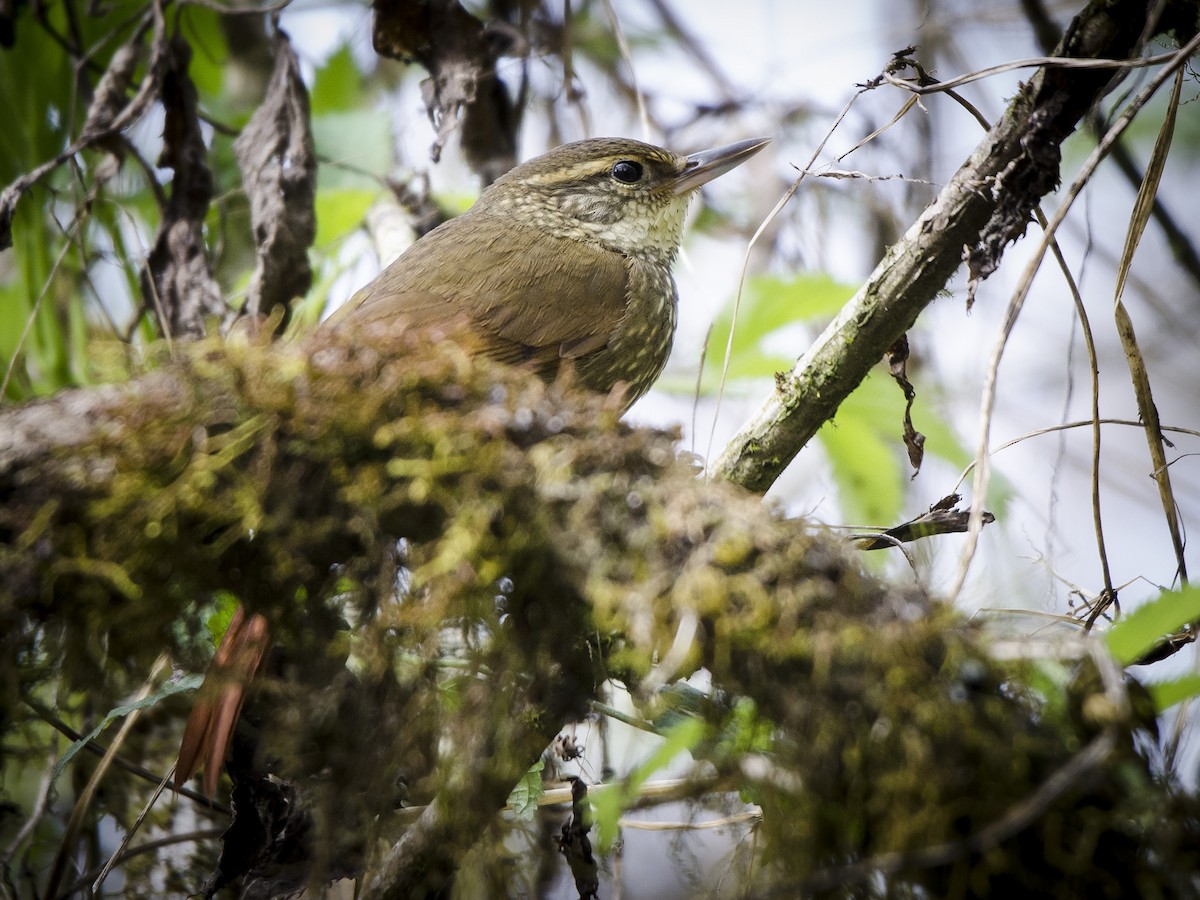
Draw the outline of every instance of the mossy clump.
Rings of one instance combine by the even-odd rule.
[[[112,707],[164,651],[198,669],[203,663],[203,609],[228,597],[268,617],[278,650],[248,715],[257,763],[301,786],[312,815],[307,851],[328,872],[361,865],[375,829],[388,838],[433,824],[392,813],[401,802],[454,811],[434,840],[415,841],[411,871],[443,873],[481,837],[510,789],[563,722],[584,712],[604,678],[620,678],[648,706],[658,701],[640,687],[656,662],[671,658],[679,676],[707,666],[720,696],[752,701],[770,765],[750,767],[736,741],[709,756],[719,774],[761,800],[769,878],[785,885],[883,858],[894,884],[918,883],[945,896],[989,895],[997,884],[1045,894],[1064,879],[1087,891],[1151,884],[1171,896],[1170,863],[1184,851],[1150,853],[1146,809],[1165,795],[1131,745],[1125,722],[1111,752],[1010,834],[980,844],[975,838],[1031,796],[1093,736],[1078,722],[1050,718],[1015,670],[991,662],[980,636],[946,607],[867,577],[835,539],[777,515],[755,495],[703,479],[675,453],[675,434],[623,425],[619,403],[472,358],[442,334],[321,333],[302,345],[273,346],[246,339],[195,345],[114,393],[59,452],[8,456],[0,475],[0,637],[5,655],[4,714],[9,725],[27,717],[21,704],[52,680],[78,710]],[[702,711],[718,730],[747,707],[715,701]],[[961,850],[923,863],[920,850],[939,845]],[[1055,842],[1061,854],[1035,861],[1030,848]],[[1080,861],[1086,847],[1106,849],[1106,859]],[[146,744],[146,764],[166,768]],[[853,893],[871,882],[847,875]],[[47,400],[78,410],[79,398]],[[163,723],[180,709],[163,703]]]

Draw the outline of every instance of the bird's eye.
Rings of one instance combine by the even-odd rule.
[[[643,167],[640,163],[630,160],[621,160],[614,164],[611,171],[614,178],[621,182],[629,184],[635,183],[641,179],[643,174]]]

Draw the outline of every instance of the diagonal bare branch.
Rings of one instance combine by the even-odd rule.
[[[1008,244],[1020,236],[1040,197],[1054,188],[1059,180],[1059,148],[1095,101],[1107,93],[1113,69],[1055,68],[1042,70],[1019,91],[1002,120],[993,127],[929,207],[884,258],[861,289],[788,374],[778,379],[775,391],[715,462],[715,473],[757,491],[765,491],[895,341],[944,288],[963,260],[963,247],[969,250],[975,275],[984,276]],[[1116,3],[1092,3],[1073,22],[1055,55],[1089,59],[1124,58],[1135,52],[1146,17],[1146,4],[1126,0]]]

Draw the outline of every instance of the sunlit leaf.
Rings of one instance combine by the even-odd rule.
[[[356,188],[331,188],[318,191],[316,198],[316,212],[317,228],[314,247],[323,248],[342,238],[361,225],[368,210],[381,194],[378,189],[373,190]]]
[[[313,117],[313,134],[318,154],[323,157],[318,176],[318,189],[333,187],[378,188],[378,183],[368,173],[383,176],[392,164],[392,142],[390,116],[378,110],[360,109],[352,112],[336,112]]]
[[[214,649],[218,646],[227,631],[239,604],[238,598],[227,592],[222,591],[217,593],[214,599],[216,607],[215,611],[208,617],[206,623]]]
[[[544,761],[539,759],[526,773],[513,789],[508,798],[508,803],[517,821],[532,821],[538,805],[538,801],[545,792],[542,776]]]
[[[843,403],[834,420],[825,424],[817,434],[830,460],[842,505],[842,513],[848,520],[863,524],[885,524],[893,522],[900,515],[903,497],[901,463],[900,415],[879,412],[886,403],[880,389],[887,386],[884,379],[869,379]],[[889,424],[895,429],[894,439],[884,438]],[[901,400],[894,405],[899,409],[903,406]]]
[[[334,112],[342,112],[362,108],[363,77],[355,63],[348,44],[333,53],[317,71],[310,93],[310,103],[313,116],[319,116]]]
[[[1164,637],[1174,632],[1184,625],[1200,619],[1200,587],[1190,586],[1179,591],[1165,592],[1128,614],[1122,616],[1104,637],[1110,651],[1119,663],[1127,665],[1136,661]]]
[[[748,278],[737,314],[732,346],[728,340],[734,315],[732,301],[714,322],[710,335],[705,364],[705,390],[713,390],[724,367],[726,348],[730,347],[728,374],[731,379],[771,376],[778,371],[789,370],[804,348],[798,347],[789,355],[769,352],[764,346],[765,339],[788,325],[833,317],[853,294],[853,288],[835,281],[823,273],[814,273],[786,279],[768,275]]]
[[[229,51],[221,16],[214,10],[189,4],[181,9],[184,23],[183,28],[193,50],[188,72],[203,102],[210,107],[210,111],[219,113],[223,111],[223,91],[228,64]]]
[[[1162,712],[1174,705],[1188,699],[1200,696],[1200,674],[1189,674],[1169,681],[1147,684],[1146,688],[1153,700],[1157,711]]]

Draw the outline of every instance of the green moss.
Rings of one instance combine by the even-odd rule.
[[[472,362],[453,345],[426,346],[424,336],[372,335],[370,342],[334,334],[301,348],[208,344],[187,348],[159,373],[171,390],[131,390],[90,442],[5,476],[0,538],[2,649],[17,665],[5,672],[6,722],[26,716],[18,701],[51,681],[82,699],[77,708],[112,706],[164,648],[195,668],[205,623],[192,611],[228,594],[269,617],[278,650],[248,710],[258,730],[259,756],[306,788],[321,834],[344,834],[351,858],[362,851],[360,825],[380,820],[386,833],[406,827],[392,813],[400,780],[411,803],[439,797],[461,817],[444,849],[472,843],[561,722],[583,713],[602,678],[619,676],[635,689],[686,626],[696,628],[688,665],[707,665],[720,691],[752,706],[716,703],[691,713],[752,737],[713,742],[714,762],[737,773],[739,753],[766,753],[779,777],[738,775],[738,784],[763,804],[767,876],[789,885],[833,866],[960,841],[1003,818],[1100,730],[1125,726],[1093,715],[1055,715],[1020,688],[1022,673],[991,663],[978,634],[947,609],[908,589],[886,588],[863,573],[835,540],[772,513],[755,495],[697,479],[690,464],[675,461],[674,434],[626,427],[603,398],[578,398],[514,371]],[[936,864],[898,870],[941,897],[993,893],[1002,885],[1036,893],[1073,878],[1081,887],[1157,883],[1187,843],[1167,827],[1154,854],[1145,850],[1153,799],[1165,796],[1125,737],[1120,762],[1139,776],[1116,778],[1108,763],[1058,798],[1016,835]]]

